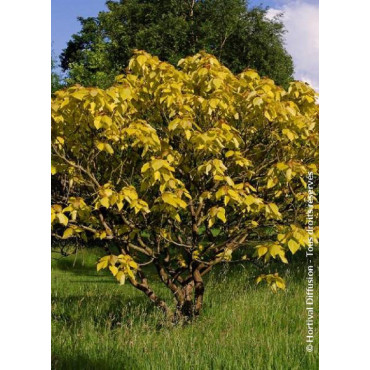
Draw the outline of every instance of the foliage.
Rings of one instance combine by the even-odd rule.
[[[180,70],[143,51],[137,51],[129,64],[128,74],[119,76],[115,85],[106,90],[76,86],[55,93],[52,103],[52,173],[68,183],[64,201],[52,205],[53,236],[60,239],[77,238],[84,240],[96,239],[104,241],[108,256],[99,260],[98,269],[108,268],[121,284],[126,279],[169,315],[174,317],[198,315],[202,307],[204,291],[203,276],[217,264],[236,262],[269,262],[273,260],[288,263],[287,255],[318,241],[318,227],[310,236],[305,229],[308,196],[317,203],[316,194],[306,186],[309,181],[311,187],[318,170],[318,106],[315,100],[315,92],[305,83],[293,82],[287,91],[249,69],[236,76],[214,57],[203,52],[179,61]],[[154,265],[163,283],[170,289],[177,301],[177,311],[173,314],[164,300],[153,291],[141,267],[149,264]],[[273,290],[285,288],[284,282],[276,273],[262,276]]]
[[[195,54],[200,50],[204,50],[217,56],[219,60],[235,73],[239,73],[247,67],[255,69],[263,76],[268,76],[280,85],[287,87],[292,78],[293,64],[283,45],[284,26],[278,17],[271,20],[266,18],[266,9],[258,8],[248,9],[247,4],[244,0],[206,0],[202,1],[190,0],[128,0],[120,2],[107,1],[108,11],[100,12],[97,17],[79,18],[82,28],[78,34],[73,35],[61,57],[61,65],[64,71],[69,71],[69,83],[79,83],[85,86],[98,86],[104,88],[112,85],[115,75],[122,73],[132,55],[132,49],[143,49],[174,65],[183,57]]]
[[[51,59],[51,93],[53,93],[58,90],[62,88],[63,86],[62,80],[60,76],[56,71],[56,63],[53,57]]]

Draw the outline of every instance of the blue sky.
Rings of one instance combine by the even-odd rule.
[[[51,0],[51,31],[52,49],[56,58],[66,46],[72,34],[77,33],[80,29],[80,24],[76,18],[80,16],[84,17],[95,16],[99,13],[98,12],[107,9],[105,5],[106,0]]]
[[[262,5],[270,7],[269,16],[273,16],[282,10],[285,14],[283,20],[288,31],[285,37],[285,41],[288,52],[292,55],[295,66],[295,78],[309,82],[315,89],[319,90],[319,72],[318,61],[319,55],[318,32],[319,0],[252,0],[248,3],[252,6]],[[80,25],[77,19],[78,16],[87,17],[97,15],[99,11],[106,10],[105,4],[106,0],[51,0],[51,32],[52,48],[54,56],[58,57],[61,52],[65,47],[72,34],[77,33],[80,29]]]

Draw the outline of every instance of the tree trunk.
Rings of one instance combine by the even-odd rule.
[[[194,282],[190,282],[190,283],[186,285],[183,289],[183,296],[184,298],[181,303],[179,301],[178,303],[175,315],[178,319],[188,321],[192,318],[194,314],[193,293]]]
[[[204,287],[203,279],[202,278],[198,267],[194,270],[193,275],[194,280],[195,284],[195,288],[194,307],[194,315],[197,316],[200,314],[203,305]]]
[[[148,298],[169,318],[172,318],[173,315],[171,311],[168,307],[164,300],[163,300],[157,296],[154,292],[149,286],[146,278],[143,272],[139,271],[137,275],[141,278],[142,282],[140,283],[132,279],[130,279],[131,284],[136,288],[140,290],[145,293]]]
[[[166,315],[167,319],[171,321],[175,324],[181,323],[185,323],[190,321],[200,314],[203,305],[204,287],[201,271],[204,265],[200,263],[195,263],[192,267],[192,272],[186,285],[182,287],[175,285],[171,279],[166,273],[162,266],[158,265],[156,266],[159,275],[162,281],[172,292],[176,300],[176,308],[174,311],[170,309],[164,300],[157,296],[148,284],[147,279],[142,271],[138,271],[138,276],[142,282],[130,279],[131,284],[136,288],[140,290]]]

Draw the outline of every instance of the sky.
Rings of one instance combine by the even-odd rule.
[[[318,91],[319,89],[319,4],[318,0],[293,0],[289,1],[277,1],[271,2],[268,16],[272,17],[282,11],[284,15],[282,19],[287,30],[285,37],[285,45],[287,50],[292,56],[295,68],[295,78],[307,82]]]
[[[272,18],[277,14],[283,12],[284,15],[282,19],[285,25],[287,32],[285,35],[285,45],[288,52],[292,55],[295,68],[295,79],[305,81],[309,83],[317,90],[319,90],[319,0],[249,0],[250,6],[256,6],[260,5],[269,7],[268,16]],[[51,28],[52,50],[54,57],[58,57],[61,52],[66,46],[72,34],[77,33],[80,29],[80,25],[77,19],[78,16],[87,17],[92,16],[96,16],[98,12],[107,9],[105,5],[106,0],[52,0],[51,5]]]
[[[55,57],[58,57],[67,44],[73,34],[77,33],[81,28],[77,17],[82,16],[82,17],[97,16],[100,11],[108,9],[105,5],[106,0],[51,0],[51,29],[52,51]]]

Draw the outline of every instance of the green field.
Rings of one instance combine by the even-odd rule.
[[[52,369],[159,369],[202,369],[244,369],[259,370],[318,369],[318,290],[315,288],[315,337],[314,352],[306,353],[305,267],[303,255],[296,258],[298,262],[292,263],[281,272],[287,283],[287,289],[274,294],[264,285],[255,286],[254,278],[258,273],[255,267],[248,265],[220,266],[219,270],[211,272],[206,280],[205,306],[202,316],[190,325],[173,327],[164,321],[161,313],[153,307],[144,295],[129,285],[119,286],[108,273],[95,271],[96,253],[86,252],[52,262]],[[161,296],[171,298],[153,274],[153,287]],[[271,266],[271,272],[275,272],[275,266]]]

